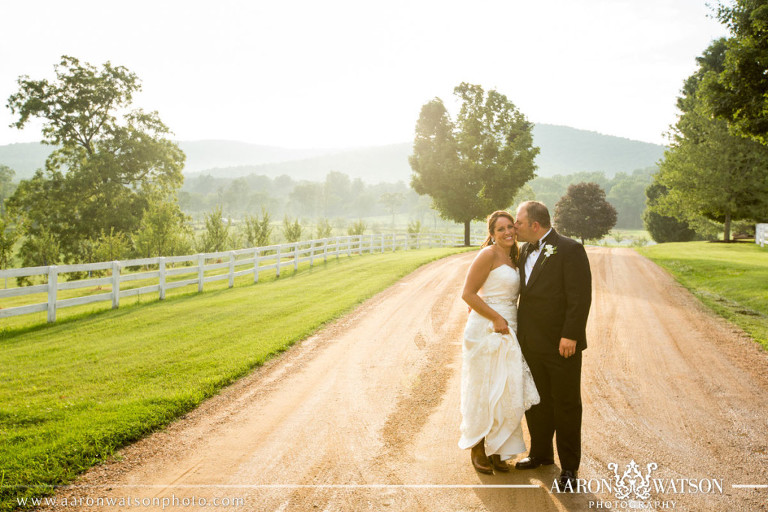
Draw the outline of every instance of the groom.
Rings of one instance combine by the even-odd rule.
[[[591,272],[584,247],[576,241],[559,235],[551,226],[549,211],[544,204],[532,200],[519,205],[515,224],[518,240],[523,242],[519,267],[521,280],[521,290],[518,311],[518,339],[542,400],[525,413],[531,437],[529,456],[516,463],[516,469],[532,469],[554,463],[553,438],[556,434],[557,449],[562,472],[559,478],[560,489],[571,490],[575,488],[581,453],[581,430],[582,408],[580,390],[582,350],[586,348],[586,324],[591,302]]]

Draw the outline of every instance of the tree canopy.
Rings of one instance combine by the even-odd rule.
[[[469,245],[469,230],[471,221],[483,219],[492,211],[509,207],[518,190],[535,175],[534,159],[540,150],[532,145],[532,125],[507,97],[494,90],[484,91],[481,86],[463,83],[454,89],[454,93],[462,102],[456,123],[452,121],[441,99],[436,98],[423,106],[416,126],[413,153],[409,159],[413,172],[411,184],[416,193],[431,195],[434,207],[444,218],[463,223],[465,227],[465,245]]]
[[[579,238],[583,244],[585,239],[599,239],[605,236],[616,225],[617,215],[615,208],[606,200],[605,191],[596,183],[583,182],[570,185],[566,193],[555,206],[554,223],[558,230],[568,236],[573,236]]]
[[[732,36],[724,41],[722,68],[707,76],[703,84],[702,96],[709,110],[722,119],[728,122],[732,131],[752,138],[764,144],[768,144],[768,76],[765,72],[768,61],[768,0],[737,0],[727,5],[720,5],[717,12],[718,19],[728,27]]]
[[[64,56],[55,68],[56,80],[34,80],[25,75],[18,79],[19,90],[10,96],[7,106],[17,118],[13,125],[21,129],[34,117],[43,121],[43,142],[56,146],[46,161],[45,170],[38,170],[32,179],[22,181],[8,204],[27,218],[27,235],[21,250],[25,265],[40,264],[33,250],[39,244],[33,240],[49,233],[58,241],[64,261],[83,261],[87,259],[86,241],[94,241],[105,233],[122,233],[127,236],[136,232],[153,199],[176,204],[175,191],[181,186],[184,155],[175,143],[168,139],[170,132],[155,113],[137,109],[129,110],[134,94],[141,89],[137,76],[124,67],[105,63],[100,69],[70,56]],[[184,219],[178,215],[169,215],[169,219]]]

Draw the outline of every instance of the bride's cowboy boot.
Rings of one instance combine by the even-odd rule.
[[[510,467],[506,461],[502,461],[499,454],[490,454],[490,459],[495,470],[503,472],[510,472]]]
[[[478,472],[488,474],[493,474],[493,468],[484,450],[484,439],[483,439],[471,449],[471,461],[474,467]]]

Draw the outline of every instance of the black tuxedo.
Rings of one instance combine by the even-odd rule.
[[[580,393],[581,353],[587,346],[586,325],[591,302],[591,273],[586,253],[581,244],[552,230],[541,242],[551,246],[548,257],[546,247],[542,249],[526,285],[525,280],[525,262],[530,251],[530,244],[522,244],[519,266],[521,279],[521,290],[518,309],[518,339],[541,396],[541,402],[527,411],[526,417],[531,437],[530,455],[544,459],[553,459],[552,439],[556,431],[558,452],[562,469],[577,471],[580,461],[580,439],[582,410]],[[559,355],[560,338],[576,340],[576,353],[568,358]]]

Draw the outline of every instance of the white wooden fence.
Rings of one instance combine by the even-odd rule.
[[[762,223],[756,225],[756,231],[755,242],[763,248],[768,242],[768,223]]]
[[[167,290],[194,285],[202,293],[205,283],[228,279],[229,288],[233,287],[235,278],[250,274],[257,283],[260,273],[274,268],[278,277],[282,268],[293,266],[296,270],[300,263],[309,261],[311,267],[319,259],[326,261],[329,256],[375,253],[420,248],[463,245],[463,235],[433,234],[374,234],[328,238],[286,244],[183,256],[161,257],[71,265],[31,267],[0,270],[0,279],[46,275],[48,283],[0,290],[0,299],[35,294],[47,294],[47,302],[0,309],[0,318],[47,311],[47,322],[55,322],[57,309],[110,300],[113,308],[119,307],[121,298],[148,293],[158,293],[159,299],[163,301]],[[109,292],[64,299],[57,299],[58,291],[77,289],[103,285],[112,286]],[[110,271],[110,276],[59,282],[59,277],[63,274],[78,272],[93,272]],[[156,284],[121,290],[121,283],[156,278]],[[120,272],[127,267],[144,267],[157,266],[157,270],[127,273]],[[167,277],[187,275],[186,279],[167,282]],[[206,272],[228,269],[213,275],[206,275]],[[482,240],[473,239],[472,244],[479,244]]]

